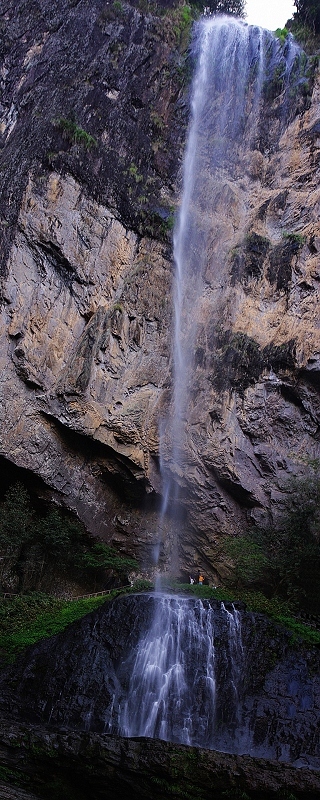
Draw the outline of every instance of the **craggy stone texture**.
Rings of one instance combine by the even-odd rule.
[[[0,797],[4,800],[38,800],[39,796],[37,797],[31,792],[20,789],[15,786],[11,786],[7,784],[0,782]]]
[[[40,476],[51,490],[54,498],[74,509],[89,529],[150,564],[156,521],[153,496],[160,490],[158,425],[164,388],[170,376],[171,258],[166,229],[174,199],[173,186],[183,142],[187,112],[183,79],[182,33],[174,20],[142,14],[132,6],[82,1],[62,7],[60,3],[2,3],[0,15],[2,34],[2,92],[0,121],[2,174],[1,227],[2,238],[1,383],[1,454]],[[69,139],[59,121],[74,119],[97,143],[90,149]],[[145,517],[138,511],[142,503]]]
[[[127,800],[139,800],[143,798],[158,800],[167,800],[168,795],[177,800],[182,797],[191,800],[196,796],[202,800],[212,800],[214,786],[214,800],[224,800],[227,791],[236,796],[241,792],[253,800],[280,800],[286,792],[300,800],[317,800],[320,788],[320,773],[309,769],[295,769],[287,765],[261,759],[253,759],[248,756],[238,756],[175,745],[157,740],[138,739],[124,739],[120,737],[70,731],[55,732],[43,726],[36,726],[31,730],[24,725],[1,718],[0,749],[0,765],[6,769],[8,783],[0,785],[0,796],[6,800],[58,800],[75,796],[79,800],[113,800],[118,797]],[[30,787],[22,791],[11,783]]]
[[[315,81],[311,100],[298,98],[283,127],[281,85],[271,87],[265,98],[265,115],[255,144],[236,179],[223,179],[216,192],[204,287],[197,309],[198,325],[194,364],[191,369],[186,448],[181,471],[170,463],[170,430],[164,432],[161,454],[158,435],[170,413],[172,390],[171,338],[172,326],[172,252],[169,232],[171,211],[178,197],[178,180],[188,113],[185,42],[180,19],[146,14],[124,3],[119,8],[101,0],[58,3],[3,1],[1,8],[1,104],[0,108],[1,168],[2,297],[0,339],[1,455],[41,477],[56,500],[76,511],[89,530],[137,558],[148,572],[157,535],[157,511],[162,490],[158,460],[163,455],[180,486],[180,503],[186,516],[179,544],[181,568],[190,571],[200,564],[210,577],[223,577],[228,569],[221,555],[221,534],[240,532],[248,521],[281,511],[288,476],[302,471],[301,457],[320,455],[318,442],[320,341],[319,334],[319,79]],[[61,123],[61,118],[74,121],[96,140],[91,148],[72,140]],[[162,566],[170,566],[171,540],[177,526],[168,516],[163,523]]]
[[[215,670],[215,728],[206,745],[216,749],[289,763],[298,768],[320,769],[320,666],[318,649],[292,643],[290,634],[261,615],[239,610],[241,626],[235,638],[226,622],[226,610],[219,601],[203,601],[205,606],[214,610],[213,639]],[[57,729],[85,730],[100,734],[119,733],[119,714],[129,690],[129,683],[140,640],[149,629],[161,600],[157,595],[135,595],[121,598],[103,606],[80,621],[72,624],[66,631],[31,648],[0,676],[1,709],[5,716],[34,724],[48,724]],[[206,701],[202,683],[194,684],[192,657],[194,653],[186,640],[180,644],[186,665],[183,679],[193,681],[188,688],[191,715],[195,717]],[[201,617],[201,601],[184,597],[184,612],[187,616],[195,605]],[[172,739],[180,743],[185,711],[181,711],[181,720]],[[234,607],[230,605],[229,616],[235,613]],[[211,709],[207,708],[205,713],[210,717]]]

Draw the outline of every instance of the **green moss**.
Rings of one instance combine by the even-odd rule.
[[[60,129],[68,140],[72,143],[82,146],[87,150],[91,149],[97,145],[95,138],[78,125],[75,121],[61,117],[59,117],[54,123],[56,127]]]

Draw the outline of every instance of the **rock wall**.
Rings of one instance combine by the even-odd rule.
[[[5,2],[1,9],[2,51],[1,160],[2,164],[1,451],[5,458],[41,477],[55,500],[75,510],[91,532],[101,536],[150,565],[157,515],[155,509],[160,491],[158,425],[166,387],[170,381],[170,346],[172,258],[169,232],[175,195],[174,186],[182,146],[187,115],[185,96],[186,59],[183,26],[178,12],[162,18],[142,14],[132,6],[82,1],[62,9],[59,3],[28,5]]]
[[[179,9],[153,16],[128,5],[80,0],[62,11],[58,2],[25,4],[4,0],[0,14],[2,35],[0,120],[2,187],[1,211],[2,255],[1,359],[1,455],[42,478],[54,499],[76,511],[89,530],[136,557],[148,572],[152,559],[161,493],[159,430],[170,413],[172,382],[171,346],[173,265],[170,226],[178,195],[179,177],[188,113],[188,72],[192,60],[186,52],[187,30]],[[319,78],[309,77],[289,108],[284,126],[282,86],[273,86],[266,99],[258,143],[236,181],[224,180],[216,192],[204,290],[199,307],[198,326],[187,427],[187,446],[183,472],[176,475],[186,522],[180,537],[180,567],[190,570],[201,564],[209,576],[223,575],[226,568],[220,554],[221,534],[240,532],[248,521],[281,509],[288,476],[301,473],[305,456],[318,457],[319,381],[320,346],[319,331]],[[169,515],[164,522],[162,565],[170,563],[170,544],[175,526]],[[170,452],[164,435],[164,454]]]
[[[7,783],[0,783],[1,797],[5,800],[60,800],[61,796],[68,797],[76,796],[78,800],[110,800],[120,796],[125,800],[138,800],[142,798],[164,800],[170,795],[175,800],[180,800],[182,792],[186,800],[191,800],[196,795],[201,800],[211,800],[213,785],[216,800],[224,800],[227,791],[233,797],[241,793],[253,800],[280,800],[287,792],[299,800],[318,800],[320,784],[319,772],[308,769],[295,769],[291,766],[265,760],[195,749],[147,739],[128,739],[97,734],[53,731],[44,726],[37,726],[32,729],[2,718],[0,738],[0,764],[7,777]]]
[[[206,660],[200,647],[196,649],[191,637],[180,641],[181,661],[175,679],[170,682],[170,654],[163,658],[160,666],[147,652],[151,663],[141,680],[145,696],[149,690],[149,672],[153,677],[153,704],[158,701],[158,736],[181,744],[188,718],[195,719],[195,736],[186,742],[216,750],[289,763],[298,768],[320,769],[319,692],[319,650],[293,643],[289,633],[260,615],[240,610],[239,615],[241,629],[237,657],[231,628],[226,623],[227,612],[220,602],[184,598],[176,614],[179,619],[179,634],[186,618],[186,628],[191,631],[193,610],[206,638],[205,619],[206,609],[213,609],[211,652],[214,652],[215,709],[206,689]],[[121,734],[122,709],[132,689],[130,680],[144,634],[150,631],[162,600],[156,595],[134,595],[121,598],[106,604],[69,627],[66,631],[31,648],[0,675],[1,709],[7,718],[34,724],[46,724],[60,730],[89,731],[100,734]],[[207,732],[201,742],[198,736],[202,718],[206,720]],[[166,650],[167,632],[163,620],[161,628],[162,648]],[[186,687],[187,706],[180,691],[179,674]],[[173,726],[161,723],[172,715]],[[145,701],[137,700],[140,716]],[[168,696],[165,692],[166,681],[170,686]],[[230,603],[229,617],[235,612]],[[164,728],[169,731],[167,736],[160,733]]]

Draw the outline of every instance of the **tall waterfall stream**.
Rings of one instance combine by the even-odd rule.
[[[271,32],[248,25],[232,17],[217,16],[213,18],[204,18],[195,26],[194,57],[196,64],[191,96],[191,116],[183,164],[181,203],[174,232],[174,261],[175,265],[173,354],[173,394],[170,412],[162,424],[160,434],[161,469],[163,478],[163,516],[169,511],[175,521],[177,535],[171,546],[171,572],[177,575],[179,562],[179,534],[182,527],[183,492],[187,491],[188,467],[192,468],[192,423],[188,424],[194,414],[195,398],[194,376],[203,350],[199,339],[202,321],[215,318],[219,298],[229,282],[231,242],[238,233],[238,243],[246,238],[250,212],[248,176],[253,174],[262,151],[270,146],[267,118],[269,97],[281,87],[281,102],[272,124],[272,137],[279,138],[288,121],[290,102],[300,80],[300,50],[290,34],[284,46]],[[158,543],[156,560],[161,549]],[[197,446],[195,429],[195,451]]]
[[[202,18],[196,27],[195,50],[197,61],[192,92],[192,111],[183,169],[183,188],[179,215],[174,234],[174,255],[176,274],[174,295],[175,315],[174,340],[174,386],[172,414],[167,423],[171,467],[164,463],[164,514],[169,503],[176,503],[183,462],[184,441],[192,381],[196,335],[206,283],[206,265],[210,240],[220,234],[214,223],[217,203],[223,204],[225,189],[241,178],[250,165],[251,153],[259,147],[261,112],[266,84],[281,77],[284,99],[282,107],[283,124],[286,116],[286,89],[299,78],[299,49],[290,36],[284,48],[271,33],[258,27],[251,27],[233,17]],[[113,711],[117,729],[125,736],[148,736],[203,747],[242,752],[251,748],[239,728],[239,698],[243,676],[243,656],[239,613],[234,609],[212,608],[209,603],[159,594],[153,622],[122,669],[127,669],[131,676],[126,697],[116,698]],[[173,571],[177,566],[178,540],[172,551]],[[220,264],[216,263],[217,283],[220,276]],[[218,621],[219,639],[214,636]]]

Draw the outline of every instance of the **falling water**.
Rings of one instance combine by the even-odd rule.
[[[236,183],[242,193],[241,223],[245,226],[248,218],[247,179],[253,152],[263,149],[261,141],[269,136],[261,122],[269,89],[280,87],[283,98],[273,121],[273,144],[288,116],[289,104],[286,88],[292,80],[299,80],[298,49],[290,36],[284,48],[271,33],[232,18],[218,17],[200,21],[196,27],[195,48],[197,63],[192,92],[192,113],[184,161],[182,199],[174,236],[174,255],[176,274],[174,297],[175,318],[173,354],[174,358],[174,386],[172,408],[162,439],[164,478],[164,515],[169,504],[177,507],[179,487],[186,486],[187,457],[186,439],[194,370],[197,329],[201,321],[204,296],[213,297],[220,280],[230,241],[226,243],[222,219],[228,215],[228,200]],[[119,696],[117,727],[123,735],[158,737],[177,742],[238,752],[245,738],[241,731],[241,691],[243,676],[243,655],[239,617],[235,609],[214,609],[206,602],[159,595],[152,625],[122,668],[132,676],[126,694]],[[171,564],[176,575],[180,517],[176,515],[176,541],[172,548]],[[245,228],[238,231],[239,238],[245,234]],[[233,219],[233,236],[237,233]]]
[[[233,183],[239,184],[248,172],[253,151],[259,149],[260,126],[266,86],[276,80],[281,82],[286,97],[285,84],[289,84],[297,67],[299,49],[292,37],[288,38],[285,49],[271,33],[260,28],[249,26],[236,18],[218,16],[214,18],[204,18],[197,24],[194,48],[197,65],[193,82],[191,117],[183,167],[182,199],[174,234],[175,285],[174,290],[174,331],[173,354],[174,371],[172,407],[161,436],[162,467],[164,488],[163,516],[169,507],[175,515],[176,536],[171,555],[171,572],[178,574],[178,540],[182,525],[180,488],[187,485],[188,461],[186,439],[191,408],[197,330],[203,316],[203,304],[208,281],[208,267],[210,262],[210,281],[213,277],[218,287],[226,245],[223,240],[219,251],[219,240],[222,235],[218,220],[224,207],[228,215],[226,192],[232,192]],[[242,205],[248,204],[244,187]],[[283,116],[287,114],[286,100],[283,101]],[[245,235],[240,229],[239,236]]]
[[[241,691],[243,655],[239,614],[234,608],[227,610],[222,603],[214,609],[207,601],[164,595],[158,597],[156,603],[157,609],[151,626],[121,668],[123,674],[130,674],[130,681],[124,698],[123,693],[119,706],[118,729],[122,735],[130,737],[143,736],[162,739],[201,747],[231,749],[235,748],[234,733],[238,720],[239,695]],[[218,652],[214,641],[218,642]]]

